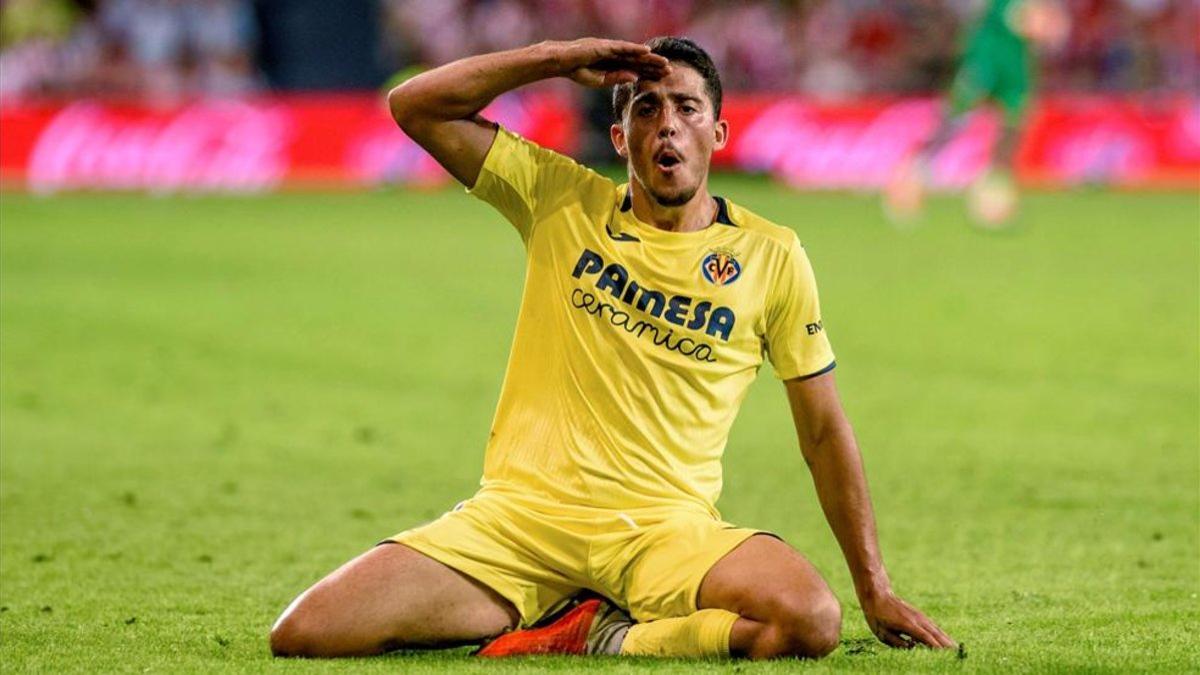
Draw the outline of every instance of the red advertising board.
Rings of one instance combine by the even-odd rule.
[[[713,159],[719,165],[771,173],[799,188],[875,189],[884,184],[899,163],[916,151],[938,126],[942,103],[933,99],[876,100],[830,105],[789,97],[732,98],[723,113],[732,126],[730,144]],[[1095,183],[1132,187],[1197,187],[1200,183],[1200,99],[1181,96],[1168,99],[1140,100],[1099,97],[1050,98],[1035,105],[1026,123],[1016,160],[1021,181],[1051,187]],[[970,181],[985,167],[1000,130],[1000,117],[993,111],[984,111],[964,119],[962,128],[932,161],[933,182],[956,188]]]
[[[42,192],[79,189],[256,191],[300,187],[361,187],[389,183],[436,185],[448,181],[443,169],[393,125],[380,98],[369,93],[256,98],[238,101],[203,100],[162,106],[89,101],[0,105],[0,185]],[[938,123],[939,103],[932,99],[866,100],[843,104],[824,104],[789,96],[730,96],[723,111],[731,126],[731,143],[714,158],[716,166],[772,174],[788,184],[805,189],[876,189],[932,132]],[[1061,98],[1045,99],[1033,108],[1016,158],[1022,181],[1048,186],[1100,183],[1129,187],[1196,187],[1200,182],[1200,99],[1181,96],[1167,99]],[[485,113],[539,144],[570,154],[577,146],[582,117],[570,99],[549,92],[509,94],[496,101]],[[952,187],[966,183],[982,169],[1000,128],[997,116],[985,112],[971,118],[932,163],[935,182]]]
[[[0,108],[0,184],[42,192],[77,189],[258,191],[287,187],[371,186],[383,183],[440,184],[450,179],[436,162],[396,128],[379,96],[360,94],[260,98],[238,101],[203,100],[163,107],[81,101],[64,104],[7,105]],[[569,103],[552,94],[501,96],[485,113],[539,144],[564,152],[572,152],[578,119]]]
[[[1057,100],[1036,110],[1018,157],[1020,173],[1028,181],[1046,184],[1108,183],[1125,186],[1179,186],[1196,189],[1200,186],[1200,98],[1181,97],[1138,101],[1098,97]]]

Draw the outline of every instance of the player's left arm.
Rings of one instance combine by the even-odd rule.
[[[860,454],[853,432],[842,407],[835,383],[834,373],[830,371],[814,377],[785,380],[785,385],[803,456],[810,469],[822,508],[845,556],[867,624],[880,640],[893,647],[910,647],[920,643],[935,648],[952,648],[957,644],[925,615],[894,594],[879,550],[875,522]]]

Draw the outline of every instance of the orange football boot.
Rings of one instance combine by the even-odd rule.
[[[632,623],[627,614],[601,598],[590,598],[580,603],[559,618],[544,626],[514,631],[497,637],[478,651],[475,655],[485,657],[498,657],[540,655],[576,655],[610,653],[618,653],[625,631]]]

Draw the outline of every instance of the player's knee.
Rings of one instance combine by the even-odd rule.
[[[802,645],[808,656],[815,658],[821,658],[833,652],[838,646],[840,642],[842,619],[842,613],[840,605],[835,596],[830,593],[807,614],[808,629]]]
[[[282,619],[271,628],[269,636],[269,644],[272,655],[278,657],[300,656],[300,648],[301,641],[297,631],[290,621]]]
[[[840,604],[831,592],[826,592],[816,599],[807,602],[788,616],[789,635],[792,651],[790,655],[808,658],[821,658],[835,650],[840,642],[842,616]]]
[[[841,622],[842,618],[840,605],[832,593],[826,592],[818,598],[782,598],[772,614],[767,629],[763,634],[764,642],[760,653],[769,658],[783,657],[822,658],[836,649],[840,641]]]
[[[281,616],[270,631],[269,642],[272,654],[277,657],[301,657],[318,655],[322,636],[319,627],[312,622],[300,608],[292,607]]]

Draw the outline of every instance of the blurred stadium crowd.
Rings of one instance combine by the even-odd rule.
[[[226,95],[264,90],[345,89],[379,86],[390,74],[414,65],[439,64],[467,55],[517,46],[540,40],[594,35],[639,40],[658,34],[683,34],[696,38],[713,53],[730,90],[798,91],[818,98],[929,92],[945,84],[954,71],[959,40],[983,4],[982,0],[817,0],[721,2],[710,0],[211,0],[6,0],[0,10],[0,97]],[[1040,87],[1052,91],[1195,91],[1198,81],[1200,0],[1063,0],[1073,22],[1068,39],[1042,57]]]

